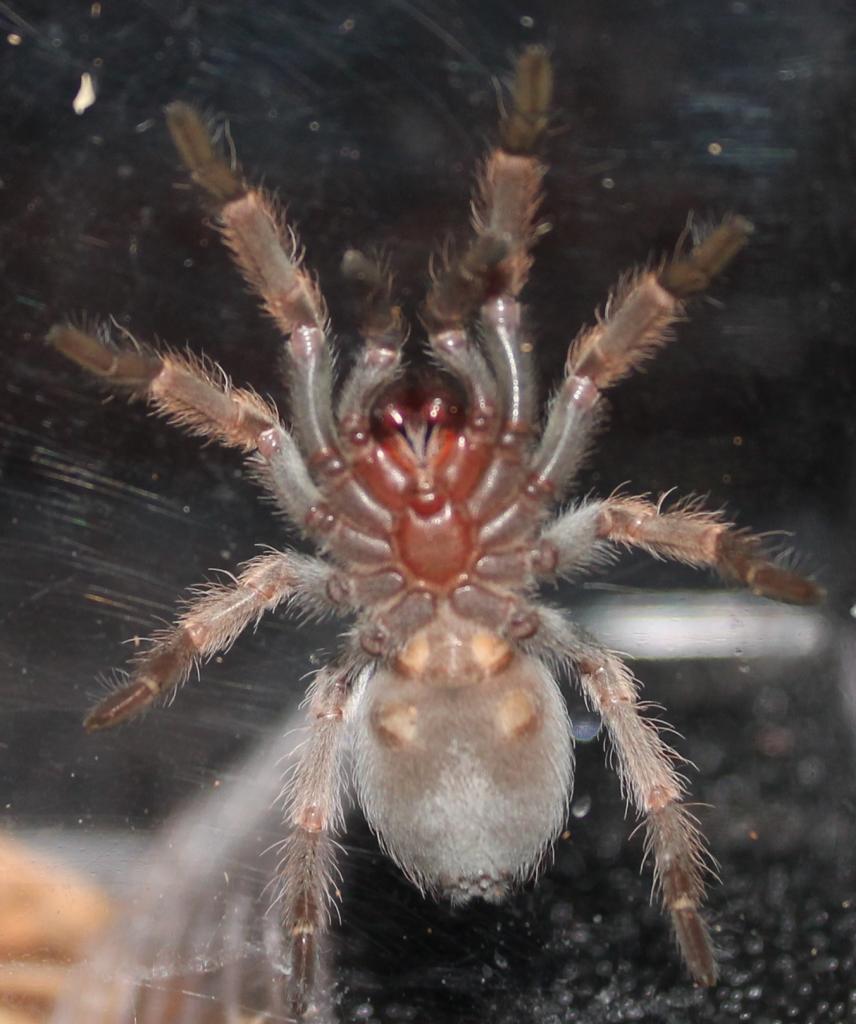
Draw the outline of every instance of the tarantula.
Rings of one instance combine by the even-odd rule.
[[[544,48],[528,47],[519,57],[496,145],[479,172],[473,207],[473,239],[462,255],[435,274],[421,313],[432,357],[444,376],[412,378],[403,373],[404,324],[387,273],[356,250],[346,256],[345,267],[364,286],[363,347],[335,402],[327,312],[317,284],[305,267],[295,234],[273,202],[219,156],[197,112],[181,101],[167,107],[168,128],[187,170],[211,202],[217,225],[239,268],[284,336],[292,428],[285,428],[272,404],[195,356],[113,343],[73,325],[54,326],[48,338],[63,354],[113,387],[147,399],[154,411],[196,434],[244,451],[253,473],[291,523],[319,546],[320,558],[271,549],[250,561],[231,585],[208,585],[134,663],[129,678],[96,706],[84,722],[89,731],[115,726],[177,690],[197,663],[230,646],[242,631],[278,605],[332,609],[356,619],[337,659],[317,674],[308,695],[308,734],[287,789],[287,833],[281,867],[283,917],[290,943],[292,1008],[301,1017],[310,1005],[320,937],[327,923],[337,833],[343,828],[342,761],[350,746],[357,797],[382,846],[420,889],[458,901],[502,899],[513,883],[530,876],[565,823],[573,772],[571,723],[552,669],[568,668],[609,734],[624,790],[644,823],[655,876],[691,977],[702,986],[714,984],[717,964],[701,910],[706,855],[697,823],[682,801],[686,786],[655,723],[642,713],[633,676],[620,659],[558,611],[534,602],[539,582],[592,569],[617,547],[635,548],[717,572],[767,598],[803,603],[820,597],[817,585],[773,563],[759,540],[691,501],[670,506],[630,495],[582,500],[556,512],[579,468],[602,410],[604,392],[665,344],[689,297],[702,290],[744,245],[752,226],[740,216],[729,217],[690,250],[626,278],[592,327],[585,328],[570,345],[564,378],[538,431],[532,343],[518,300],[531,266],[544,168],[536,153],[548,123],[553,71]]]

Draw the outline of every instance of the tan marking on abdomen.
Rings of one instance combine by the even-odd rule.
[[[518,738],[529,732],[533,732],[538,723],[539,715],[538,709],[532,697],[523,689],[514,689],[504,695],[497,708],[496,720],[499,731],[507,739]]]
[[[507,666],[513,655],[512,648],[500,637],[494,633],[484,631],[475,633],[470,640],[470,646],[475,662],[488,676],[496,674]]]
[[[379,707],[373,715],[374,725],[381,739],[386,745],[398,748],[412,744],[417,736],[417,722],[418,710],[415,705],[398,701],[393,701]]]
[[[423,672],[430,657],[430,645],[425,633],[420,631],[407,642],[397,658],[397,668],[406,675],[417,676]]]

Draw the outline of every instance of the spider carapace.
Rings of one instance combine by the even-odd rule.
[[[708,569],[764,597],[802,603],[818,599],[819,587],[772,560],[762,541],[691,499],[672,503],[621,494],[564,505],[602,416],[604,393],[670,340],[690,298],[705,287],[746,243],[752,225],[735,215],[668,258],[625,277],[597,319],[570,343],[564,374],[540,426],[532,338],[520,302],[538,236],[543,166],[537,154],[549,120],[552,73],[547,51],[534,45],[521,53],[495,145],[479,171],[473,204],[472,241],[435,274],[420,314],[432,360],[445,381],[414,386],[402,370],[405,329],[388,272],[355,249],[345,254],[344,270],[363,289],[362,346],[334,401],[332,346],[325,303],[281,210],[218,154],[197,112],[181,101],[167,107],[168,128],[191,177],[203,191],[234,260],[283,335],[291,425],[286,427],[271,402],[233,384],[215,365],[191,355],[127,344],[69,325],[54,327],[49,339],[62,353],[115,388],[125,389],[191,432],[242,450],[255,477],[291,523],[319,548],[319,558],[270,549],[248,562],[233,582],[196,591],[177,621],[136,658],[129,678],[91,712],[85,723],[92,730],[116,725],[177,690],[198,662],[228,648],[242,631],[279,605],[347,614],[355,623],[335,660],[317,674],[309,694],[307,733],[289,781],[280,889],[294,1014],[301,1016],[312,1003],[320,936],[328,923],[337,834],[344,827],[343,782],[349,753],[358,798],[385,848],[419,886],[457,901],[501,898],[510,884],[531,874],[563,826],[573,780],[570,720],[554,672],[566,669],[603,722],[626,795],[642,821],[657,883],[689,971],[697,983],[713,985],[717,966],[702,910],[706,857],[699,827],[684,802],[685,782],[656,722],[645,715],[633,677],[621,660],[561,612],[537,602],[536,589],[557,576],[578,578],[627,546]]]
[[[475,526],[466,507],[466,500],[483,465],[484,453],[468,445],[465,429],[464,397],[430,377],[404,381],[380,397],[371,415],[372,428],[364,451],[355,463],[355,473],[372,495],[395,513],[391,535],[399,562],[412,582],[419,581],[439,591],[446,588],[470,567],[476,543]]]

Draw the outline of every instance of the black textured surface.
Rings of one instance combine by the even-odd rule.
[[[0,322],[3,336],[0,417],[0,709],[1,804],[10,825],[143,828],[207,782],[280,709],[294,703],[313,650],[334,645],[334,631],[269,622],[184,692],[174,707],[116,735],[84,739],[78,724],[96,673],[122,660],[120,642],[170,616],[175,596],[214,565],[233,566],[262,542],[281,544],[281,529],[241,479],[238,459],[185,438],[96,391],[39,343],[49,324],[71,312],[113,317],[138,334],[206,350],[240,380],[271,390],[278,340],[238,281],[176,165],[162,123],[162,105],[177,96],[227,116],[244,166],[281,192],[319,270],[346,350],[353,323],[336,270],[348,245],[382,244],[392,253],[409,313],[417,308],[429,251],[465,230],[469,177],[496,116],[491,74],[505,70],[511,50],[530,40],[545,41],[555,53],[559,107],[545,212],[554,229],[541,245],[529,297],[545,383],[559,374],[565,345],[624,268],[672,245],[690,209],[704,218],[737,209],[756,223],[754,243],[650,371],[615,390],[611,425],[584,484],[605,493],[628,478],[638,490],[704,491],[758,529],[792,529],[829,588],[833,642],[815,661],[643,663],[638,671],[684,737],[679,748],[700,766],[692,785],[723,876],[710,901],[724,977],[712,993],[688,985],[638,865],[641,849],[596,742],[580,747],[576,796],[592,800],[541,882],[503,908],[451,913],[422,901],[357,829],[347,862],[344,922],[336,944],[343,1019],[396,1021],[681,1022],[821,1023],[856,1019],[853,742],[854,676],[854,351],[854,9],[850,3],[660,2],[454,4],[445,2],[68,4],[10,2],[0,5]],[[607,577],[619,587],[706,585],[687,573],[632,558]],[[84,70],[96,77],[97,102],[80,117],[70,107]]]

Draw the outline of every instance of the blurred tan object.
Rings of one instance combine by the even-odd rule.
[[[68,972],[68,966],[78,960],[87,946],[106,924],[110,916],[110,903],[102,892],[73,872],[8,835],[0,835],[0,1024],[26,1024],[46,1020]]]
[[[275,900],[282,837],[286,831],[282,821],[281,792],[304,734],[302,713],[294,712],[264,731],[242,762],[225,769],[157,831],[146,838],[122,873],[111,924],[73,969],[54,1008],[49,1024],[294,1024],[287,1000],[290,970],[280,915],[270,909]],[[327,992],[327,975],[322,969],[320,993],[312,1024],[329,1024],[336,1016]]]

